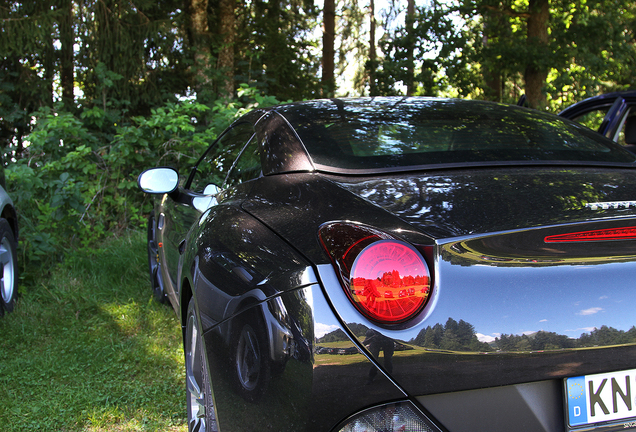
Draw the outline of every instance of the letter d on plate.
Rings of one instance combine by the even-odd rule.
[[[569,420],[570,426],[574,426],[588,423],[587,416],[587,399],[585,389],[585,376],[580,376],[582,377],[571,378],[567,380],[567,392],[569,416]]]

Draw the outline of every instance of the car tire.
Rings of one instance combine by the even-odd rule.
[[[18,293],[17,243],[15,239],[14,233],[8,221],[4,218],[0,218],[0,272],[1,277],[0,282],[0,291],[1,305],[0,309],[8,312],[12,312],[14,308]]]
[[[161,282],[160,267],[158,259],[158,245],[156,241],[156,224],[154,214],[154,210],[148,219],[147,236],[147,242],[148,256],[150,280],[153,295],[156,300],[161,303],[167,303],[167,298],[163,285]]]
[[[189,302],[186,322],[185,339],[184,343],[186,376],[187,418],[188,430],[192,432],[218,432],[216,415],[207,365],[207,359],[203,344],[203,340],[196,313],[193,298]]]
[[[245,319],[237,326],[232,338],[234,345],[232,361],[233,367],[233,375],[237,392],[245,399],[251,402],[257,402],[265,392],[271,377],[270,357],[269,359],[267,336],[264,325],[256,313],[247,313]]]

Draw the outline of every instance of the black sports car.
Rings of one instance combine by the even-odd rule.
[[[159,195],[147,231],[152,286],[157,299],[169,301],[183,322],[189,426],[192,431],[550,431],[636,428],[636,156],[589,129],[558,117],[523,108],[476,101],[398,97],[318,100],[255,110],[235,121],[184,175],[169,167],[150,168],[138,177],[142,191]]]

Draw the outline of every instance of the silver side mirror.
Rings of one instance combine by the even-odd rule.
[[[177,190],[179,182],[179,174],[175,169],[167,167],[161,167],[157,168],[151,168],[141,173],[138,178],[138,186],[143,192],[153,194],[162,194],[171,193]]]

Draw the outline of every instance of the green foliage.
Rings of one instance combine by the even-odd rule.
[[[319,71],[321,59],[315,59],[311,52],[317,48],[317,43],[313,38],[313,31],[320,11],[311,2],[295,0],[287,3],[275,2],[266,2],[260,0],[245,3],[238,14],[237,33],[235,51],[237,59],[237,69],[236,76],[239,82],[255,82],[263,92],[275,96],[281,100],[301,100],[307,98],[317,97],[320,93]]]
[[[377,72],[379,92],[383,94],[398,94],[404,91],[399,86],[409,80],[407,50],[412,43],[415,47],[414,78],[419,87],[417,93],[429,95],[448,95],[515,103],[525,90],[524,75],[531,68],[549,72],[544,91],[550,109],[555,112],[572,103],[603,92],[636,87],[633,71],[636,66],[636,5],[630,0],[567,0],[551,1],[548,25],[549,42],[543,45],[528,37],[529,2],[525,0],[458,0],[445,2],[430,2],[416,10],[413,30],[409,32],[403,24],[386,33],[380,44],[383,56]]]
[[[596,328],[589,333],[584,333],[577,339],[551,332],[540,331],[529,335],[508,335],[504,334],[497,338],[495,342],[498,348],[503,351],[532,351],[555,349],[575,348],[627,344],[631,344],[636,343],[636,327],[632,326],[628,331],[619,330],[604,325],[600,328]]]
[[[22,153],[17,153],[15,148],[9,148],[4,160],[11,161],[6,168],[7,185],[18,210],[20,228],[22,277],[30,283],[32,278],[41,275],[41,269],[61,260],[73,248],[97,244],[109,233],[118,233],[130,227],[143,227],[151,207],[151,199],[137,189],[137,176],[145,169],[155,166],[173,166],[184,172],[233,120],[248,109],[278,103],[276,99],[262,94],[249,86],[242,86],[240,93],[241,99],[228,103],[218,101],[211,107],[192,101],[169,103],[151,110],[150,116],[127,119],[121,110],[87,106],[77,115],[64,111],[61,106],[41,109],[34,114],[35,124],[33,132],[25,138],[28,144]]]
[[[554,41],[551,47],[555,54],[555,61],[552,67],[554,72],[549,80],[546,91],[553,99],[566,105],[606,91],[621,90],[636,87],[636,78],[633,72],[636,65],[636,3],[625,0],[612,1],[606,0],[591,0],[589,1],[560,1],[553,4],[554,11],[551,25]]]
[[[588,333],[584,333],[577,339],[572,338],[552,332],[540,331],[529,334],[517,335],[511,335],[501,334],[491,345],[478,341],[473,325],[461,320],[457,322],[450,317],[445,325],[439,324],[422,329],[411,342],[417,345],[432,349],[473,352],[478,351],[491,351],[495,349],[506,352],[550,350],[636,343],[636,326],[627,331],[617,330],[611,327],[603,326]]]
[[[29,114],[44,105],[51,105],[53,98],[53,89],[52,82],[54,74],[53,66],[56,54],[53,44],[55,24],[63,16],[59,8],[54,8],[51,0],[26,0],[19,2],[2,2],[0,11],[0,145],[6,145],[15,141],[19,145],[23,136],[27,134],[29,129]]]
[[[449,317],[445,325],[439,324],[422,329],[418,334],[411,342],[422,347],[452,351],[479,352],[491,351],[493,349],[486,343],[480,342],[477,337],[474,326],[462,320],[458,322]]]
[[[179,2],[165,1],[140,0],[133,3],[110,0],[77,2],[74,18],[75,32],[79,49],[76,56],[76,78],[82,85],[85,101],[102,105],[108,100],[125,102],[129,111],[136,115],[148,114],[151,108],[159,106],[168,101],[176,101],[176,96],[185,94],[188,84],[188,61],[180,47],[183,42],[180,33],[174,30],[180,26]],[[89,15],[91,19],[83,19]]]

